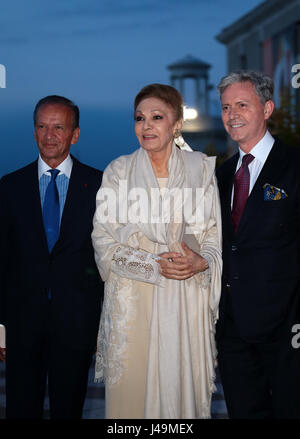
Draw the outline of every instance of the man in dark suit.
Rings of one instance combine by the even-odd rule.
[[[300,418],[300,387],[299,383],[300,351],[292,343],[294,325],[299,324],[300,260],[299,244],[300,232],[300,190],[299,153],[297,148],[288,148],[273,138],[267,129],[267,122],[273,111],[273,81],[268,77],[256,72],[230,73],[222,79],[218,87],[222,105],[222,119],[226,130],[239,147],[239,152],[223,164],[217,172],[222,210],[223,232],[223,283],[217,332],[219,366],[229,417],[234,418]]]
[[[6,326],[6,349],[0,349],[1,355],[6,360],[6,418],[42,418],[46,383],[48,378],[48,386],[51,418],[81,418],[87,388],[88,372],[95,349],[103,287],[94,259],[94,253],[91,240],[92,222],[95,209],[96,194],[101,183],[102,172],[81,163],[69,154],[71,145],[76,143],[80,134],[79,123],[79,108],[68,99],[58,96],[48,96],[38,102],[34,113],[35,137],[40,153],[38,160],[19,170],[3,177],[0,182],[0,234],[1,255],[0,322]]]

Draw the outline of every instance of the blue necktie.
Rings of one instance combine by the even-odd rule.
[[[51,169],[51,179],[48,185],[46,190],[43,208],[43,217],[49,252],[51,252],[58,238],[59,234],[59,222],[60,214],[59,197],[57,188],[55,180],[57,176],[60,171],[56,169]]]

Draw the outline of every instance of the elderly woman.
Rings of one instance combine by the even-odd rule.
[[[92,236],[96,260],[102,278],[105,282],[105,296],[99,332],[96,362],[96,379],[104,379],[106,384],[106,418],[209,418],[211,398],[214,387],[216,351],[214,337],[220,293],[221,261],[221,225],[218,193],[214,176],[215,158],[210,158],[200,152],[192,152],[179,133],[183,123],[183,100],[177,90],[167,85],[153,84],[143,88],[135,98],[135,131],[140,147],[134,154],[119,157],[106,167],[98,196]]]

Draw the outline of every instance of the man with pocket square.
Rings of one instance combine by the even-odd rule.
[[[274,110],[273,93],[273,81],[267,76],[257,72],[233,72],[223,78],[218,87],[222,108],[222,118],[226,131],[239,147],[239,152],[225,162],[217,171],[222,210],[223,232],[223,280],[217,336],[219,366],[229,417],[237,419],[300,418],[300,381],[298,377],[300,368],[300,350],[292,346],[293,328],[299,322],[300,262],[300,172],[299,149],[286,147],[267,130],[267,121]]]
[[[96,194],[101,184],[102,172],[81,163],[69,154],[70,148],[79,139],[79,108],[67,98],[54,95],[42,99],[37,103],[34,113],[34,134],[40,154],[37,160],[21,169],[3,177],[0,182],[0,323],[6,326],[6,347],[0,347],[0,358],[6,362],[6,417],[12,419],[42,419],[46,385],[47,381],[50,406],[50,415],[52,419],[70,418],[75,419],[81,418],[87,386],[89,369],[96,344],[103,287],[95,262],[91,239],[92,223],[95,207]]]

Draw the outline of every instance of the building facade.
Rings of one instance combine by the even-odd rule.
[[[216,37],[217,40],[225,45],[227,49],[227,68],[228,72],[238,70],[249,69],[258,70],[270,75],[273,78],[275,86],[275,93],[274,98],[276,106],[280,106],[282,93],[288,88],[290,88],[293,100],[297,107],[298,117],[300,114],[300,90],[297,94],[297,89],[293,84],[297,68],[296,64],[300,63],[300,0],[267,0],[229,26],[223,29]]]

